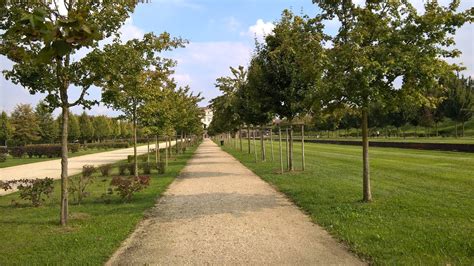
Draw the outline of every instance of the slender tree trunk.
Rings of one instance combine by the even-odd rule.
[[[438,122],[435,122],[435,125],[436,137],[440,136],[439,135],[438,126]]]
[[[367,108],[363,108],[362,113],[362,131],[363,153],[363,201],[365,202],[369,202],[372,200],[370,180],[369,157],[369,151],[368,128],[368,112]]]
[[[264,129],[262,126],[260,129],[260,137],[261,147],[262,157],[262,161],[265,162],[266,160],[266,150],[264,136]]]
[[[465,127],[465,123],[463,120],[462,125],[462,130],[461,137],[464,137]]]
[[[68,105],[62,105],[62,127],[61,146],[62,144],[61,153],[61,203],[60,218],[60,222],[62,226],[66,226],[68,221],[68,121],[69,109]]]
[[[290,165],[289,148],[289,131],[287,127],[286,130],[286,156],[287,166],[287,170],[289,170]]]
[[[252,153],[251,152],[251,146],[250,133],[250,129],[248,125],[247,127],[247,132],[248,148],[248,154]]]
[[[147,163],[151,162],[150,161],[150,143],[149,136],[147,136]]]
[[[169,150],[169,141],[170,137],[168,135],[165,139],[165,164],[167,168],[168,166],[168,160],[169,154],[168,156]]]
[[[301,130],[301,134],[302,140],[301,138],[302,152],[302,169],[304,172],[305,168],[305,153],[304,136],[304,125],[302,125]]]
[[[134,168],[135,172],[133,176],[138,177],[138,169],[137,150],[137,122],[136,111],[134,111],[133,120],[133,134],[134,158]]]
[[[271,159],[273,163],[274,160],[274,154],[273,139],[273,128],[270,128],[270,136],[271,152]]]
[[[159,148],[160,150],[159,145],[159,138],[157,134],[155,137],[155,164],[158,165],[160,153]]]
[[[279,133],[279,151],[280,167],[280,171],[283,175],[284,170],[283,169],[283,163],[282,146],[282,141],[281,132],[281,128],[280,126],[278,127]]]
[[[239,136],[240,148],[240,152],[244,151],[243,150],[242,137],[242,135],[241,126],[239,126]]]
[[[293,128],[292,121],[290,121],[289,139],[289,171],[293,171],[294,170],[293,157],[293,150],[294,152],[293,145]]]
[[[254,149],[255,161],[257,164],[258,160],[257,150],[256,143],[255,133],[255,129],[253,126],[253,143]]]
[[[184,149],[185,143],[183,137],[183,132],[181,132],[181,145],[180,143],[181,148],[180,146],[181,153],[184,153],[183,147]]]

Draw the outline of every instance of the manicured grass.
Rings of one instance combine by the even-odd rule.
[[[412,138],[414,137],[406,138],[393,138],[395,137],[388,138],[380,137],[378,138],[370,138],[370,141],[383,142],[407,142],[430,143],[448,143],[453,144],[451,143],[462,144],[474,144],[474,138],[470,137],[458,138],[444,138],[440,137],[420,138]],[[361,137],[357,138],[355,137],[351,137],[345,138],[347,137],[335,138],[323,138],[319,138],[319,139],[326,140],[336,140],[340,141],[342,140],[361,141]],[[318,139],[314,136],[307,136],[306,139]]]
[[[270,149],[267,143],[268,162],[255,164],[253,154],[247,154],[245,142],[243,153],[229,146],[223,148],[268,182],[290,197],[294,202],[308,213],[315,222],[321,225],[334,236],[346,243],[353,251],[369,261],[378,264],[417,265],[474,265],[474,154],[454,152],[427,151],[387,148],[370,148],[372,190],[374,199],[373,203],[362,203],[362,171],[361,148],[354,146],[319,144],[306,144],[306,172],[296,171],[292,173],[278,174],[278,143],[274,143],[275,151],[275,163],[271,162]],[[301,153],[300,144],[295,143],[295,164],[297,169],[301,168]]]
[[[143,218],[145,211],[153,206],[156,200],[174,179],[194,153],[195,148],[188,148],[186,153],[178,156],[170,161],[166,174],[162,175],[153,174],[150,186],[145,190],[136,194],[130,203],[123,203],[115,194],[107,204],[100,196],[107,191],[111,178],[98,177],[88,190],[92,193],[81,205],[71,204],[69,225],[64,228],[58,225],[59,219],[59,193],[60,185],[59,181],[55,182],[55,189],[54,196],[43,206],[38,208],[30,207],[27,202],[18,201],[18,193],[0,197],[0,265],[42,265],[46,264],[59,265],[99,265],[107,261],[120,244],[134,229],[137,223]],[[23,204],[19,207],[14,207],[10,204],[13,199]],[[117,174],[116,167],[112,173]]]
[[[0,162],[0,168],[4,168],[14,166],[33,163],[61,159],[57,157],[53,158],[49,158],[45,157],[39,158],[33,157],[35,158],[27,158],[29,157],[25,156],[22,158],[14,158],[10,156],[8,156],[7,160],[4,162]],[[124,148],[111,148],[109,149],[93,149],[81,150],[75,153],[69,152],[68,154],[68,158],[72,158],[74,157],[92,154],[96,153],[105,152],[122,149]]]

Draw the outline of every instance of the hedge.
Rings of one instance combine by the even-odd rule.
[[[9,152],[13,157],[17,158],[21,158],[26,155],[30,158],[36,157],[40,158],[44,156],[50,158],[56,157],[60,157],[62,149],[61,145],[57,144],[37,144],[35,145],[30,145],[14,147],[9,148]],[[68,150],[73,153],[78,152],[80,148],[80,144],[68,144]]]

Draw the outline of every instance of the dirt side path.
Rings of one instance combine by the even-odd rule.
[[[256,264],[355,265],[364,263],[350,253],[319,226],[312,223],[308,217],[280,193],[275,190],[231,156],[224,152],[211,141],[207,139],[198,149],[180,176],[170,187],[146,218],[107,263],[109,265],[152,264],[170,264],[174,265],[193,264]]]

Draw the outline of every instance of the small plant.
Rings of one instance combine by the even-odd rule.
[[[82,171],[83,178],[84,177],[89,177],[98,170],[92,165],[84,165]]]
[[[34,207],[39,207],[46,200],[45,197],[49,198],[54,189],[53,183],[54,183],[53,179],[47,177],[43,179],[27,179],[13,180],[5,182],[0,182],[0,188],[6,191],[16,188],[19,190],[19,194],[21,199],[30,201]]]
[[[165,172],[165,162],[158,162],[156,168],[157,166],[158,174],[164,174]]]
[[[144,189],[149,186],[150,182],[150,176],[126,177],[117,176],[113,178],[110,184],[113,187],[115,187],[114,191],[118,193],[122,200],[129,202],[132,198],[135,193],[140,191]]]
[[[7,159],[7,154],[3,153],[0,153],[0,162],[5,162]]]
[[[110,172],[112,168],[112,165],[110,164],[105,164],[103,165],[102,165],[98,167],[102,175],[103,176],[105,177],[110,175]]]
[[[147,175],[151,174],[151,170],[152,166],[150,163],[144,162],[146,163],[142,163],[141,165],[141,169],[143,169],[143,173]]]
[[[119,168],[119,174],[123,176],[124,175],[125,175],[128,168],[128,164],[120,164],[118,168]]]
[[[135,165],[134,163],[130,163],[126,165],[128,166],[127,167],[129,175],[135,175]]]
[[[90,193],[86,191],[87,187],[94,182],[94,178],[92,175],[96,172],[96,168],[94,166],[90,165],[84,165],[82,170],[82,174],[79,178],[79,180],[70,179],[70,186],[68,190],[73,196],[75,201],[80,204],[84,198],[88,196]]]
[[[134,162],[134,155],[128,155],[127,158],[128,163],[130,163]]]

